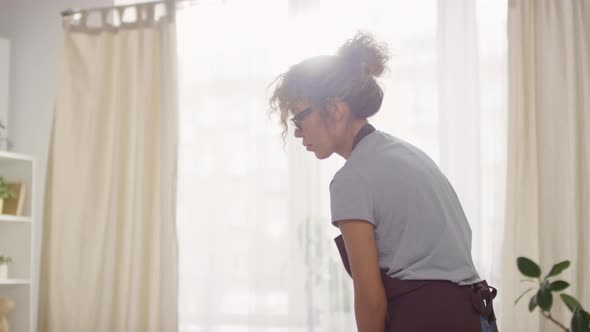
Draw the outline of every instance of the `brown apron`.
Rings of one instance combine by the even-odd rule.
[[[439,332],[482,332],[480,317],[486,317],[491,326],[496,319],[493,311],[492,301],[496,294],[496,290],[484,281],[471,285],[461,286],[449,281],[437,280],[403,280],[392,278],[382,268],[381,275],[384,287],[386,291],[388,306],[387,312],[386,331],[397,332],[424,332],[428,331]],[[335,239],[344,267],[350,276],[351,274],[349,262],[342,235]]]

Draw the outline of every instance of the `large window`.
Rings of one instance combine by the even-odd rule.
[[[268,119],[268,85],[290,65],[308,56],[331,53],[357,30],[371,31],[378,39],[388,43],[392,54],[389,73],[382,79],[386,95],[382,111],[372,120],[376,127],[417,145],[439,163],[457,189],[474,231],[474,257],[479,270],[484,278],[495,280],[494,258],[497,252],[502,214],[505,92],[504,4],[500,1],[453,1],[417,0],[411,1],[373,0],[367,1],[207,0],[178,11],[179,80],[181,120],[179,174],[178,221],[180,253],[180,331],[233,332],[356,331],[352,309],[351,283],[340,264],[332,239],[339,232],[330,225],[328,187],[332,174],[343,162],[337,155],[324,162],[317,162],[290,136],[283,147],[277,119]],[[449,59],[449,40],[470,49],[469,59],[476,64],[468,70]],[[466,29],[475,28],[475,38],[442,29],[456,19],[470,23]],[[451,108],[440,94],[443,82],[451,83]],[[476,144],[461,150],[461,140],[472,140]],[[455,93],[464,86],[468,86],[469,96]],[[478,95],[470,107],[462,99]],[[456,176],[465,170],[466,178]],[[457,72],[457,80],[448,74]]]

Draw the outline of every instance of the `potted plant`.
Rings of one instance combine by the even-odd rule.
[[[2,255],[0,255],[0,280],[3,279],[8,279],[8,264],[12,262],[12,258],[8,256]]]
[[[7,199],[13,198],[15,197],[15,193],[11,190],[10,189],[9,184],[5,182],[3,177],[0,176],[0,214],[1,214],[3,210],[4,200]]]
[[[515,300],[515,304],[526,294],[532,290],[536,291],[533,296],[529,301],[528,309],[531,313],[538,307],[542,316],[552,322],[564,331],[573,332],[590,332],[590,315],[575,298],[570,295],[563,293],[559,295],[564,303],[572,313],[572,317],[570,321],[569,327],[558,321],[552,316],[551,311],[553,304],[553,294],[564,291],[571,285],[567,282],[562,280],[553,281],[549,279],[558,275],[570,266],[570,261],[565,261],[555,264],[547,275],[541,280],[542,273],[540,267],[530,259],[525,257],[517,257],[517,265],[519,270],[527,279],[521,280],[524,282],[532,282],[536,286],[529,288]]]

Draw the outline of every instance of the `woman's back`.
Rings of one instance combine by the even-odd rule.
[[[474,266],[471,255],[471,230],[456,194],[448,181],[433,161],[423,152],[414,146],[402,140],[380,131],[376,131],[361,140],[355,148],[344,166],[336,173],[330,187],[332,200],[332,221],[355,218],[368,221],[375,226],[375,236],[379,257],[379,265],[391,277],[406,280],[447,280],[462,285],[472,284],[481,280]]]

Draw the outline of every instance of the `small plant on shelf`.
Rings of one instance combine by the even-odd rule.
[[[10,188],[9,184],[5,182],[4,178],[0,176],[0,214],[3,214],[4,208],[4,200],[13,198],[16,196],[15,194]]]
[[[0,253],[0,279],[7,279],[8,277],[8,264],[12,262],[12,258],[10,256],[2,255]]]
[[[10,189],[9,185],[5,181],[3,177],[1,175],[0,177],[0,199],[8,199],[13,198],[15,197],[15,193],[11,190]]]

